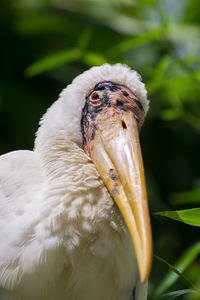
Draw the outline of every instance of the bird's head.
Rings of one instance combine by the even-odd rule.
[[[60,98],[48,112],[42,122],[43,130],[39,131],[38,137],[36,141],[36,149],[44,139],[46,133],[66,136],[74,143],[80,147],[95,165],[109,192],[116,203],[123,217],[131,236],[135,250],[141,279],[143,282],[147,280],[150,272],[152,259],[152,240],[143,166],[138,133],[144,121],[148,108],[148,101],[145,87],[137,73],[126,66],[118,64],[113,66],[106,64],[99,67],[94,67],[80,75],[63,91]],[[56,119],[56,127],[51,125],[52,119]],[[51,130],[46,129],[51,126]]]

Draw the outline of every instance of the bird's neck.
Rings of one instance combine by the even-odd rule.
[[[107,238],[114,230],[117,234],[125,230],[123,221],[116,206],[104,185],[94,165],[81,148],[76,144],[72,142],[68,143],[59,137],[57,138],[54,137],[54,140],[48,138],[48,144],[43,143],[35,150],[39,157],[46,176],[45,209],[52,212],[46,214],[51,215],[52,220],[48,220],[50,228],[52,234],[58,230],[63,233],[63,242],[68,249],[75,248],[90,241],[93,246],[96,239],[102,235],[103,239]],[[51,225],[54,224],[55,228]]]

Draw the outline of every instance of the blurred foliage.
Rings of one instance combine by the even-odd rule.
[[[0,154],[13,150],[24,148],[33,148],[34,134],[37,130],[39,118],[57,97],[60,92],[75,76],[94,65],[99,65],[105,62],[114,63],[118,62],[125,63],[140,73],[146,85],[151,103],[150,110],[141,134],[141,138],[149,198],[150,208],[152,212],[177,210],[182,211],[198,207],[200,200],[200,137],[200,10],[199,0],[53,0],[1,0],[0,22],[1,30],[0,129]],[[154,251],[163,261],[155,260],[149,285],[149,299],[154,300],[158,298],[169,299],[198,300],[200,296],[196,291],[200,289],[200,276],[199,245],[199,228],[152,215],[152,221],[154,240]],[[183,274],[189,280],[182,280],[179,273]],[[170,273],[166,274],[171,265]]]
[[[181,256],[176,262],[174,266],[174,267],[168,263],[164,260],[158,257],[157,258],[165,263],[169,266],[170,270],[155,289],[153,293],[154,297],[155,298],[161,295],[179,279],[179,277],[183,278],[187,283],[194,288],[193,291],[197,292],[191,281],[182,274],[191,264],[197,257],[200,253],[200,243],[198,242],[185,251]]]

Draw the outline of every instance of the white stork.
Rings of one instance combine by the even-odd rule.
[[[145,87],[137,73],[126,66],[118,64],[114,65],[105,64],[99,67],[94,67],[80,75],[62,92],[59,98],[48,110],[42,119],[37,134],[34,151],[21,150],[0,156],[0,300],[17,300],[145,300],[147,296],[147,280],[150,272],[152,256],[152,242],[142,158],[139,143],[138,133],[148,109],[148,102]]]

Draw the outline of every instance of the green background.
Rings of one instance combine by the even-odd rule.
[[[198,0],[114,0],[10,0],[1,0],[0,21],[1,42],[0,119],[0,154],[19,149],[32,149],[39,120],[49,106],[57,99],[60,92],[73,78],[93,65],[100,65],[105,62],[114,63],[118,62],[125,63],[140,73],[146,85],[151,103],[149,112],[140,135],[145,168],[154,239],[154,254],[166,261],[162,261],[155,257],[149,285],[149,299],[170,299],[174,296],[186,300],[199,300],[200,295],[197,291],[200,287],[200,261],[198,257],[200,250],[199,240],[200,236],[199,224],[200,216],[199,209],[190,215],[189,225],[194,222],[195,227],[154,214],[155,212],[198,208],[200,201],[200,57],[200,4]],[[185,214],[178,214],[179,221],[185,221]],[[165,295],[172,291],[178,291],[177,294]]]

